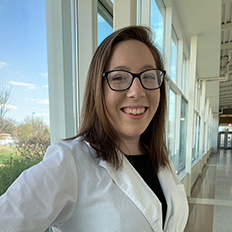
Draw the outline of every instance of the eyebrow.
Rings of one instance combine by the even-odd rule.
[[[152,65],[146,65],[142,66],[143,71],[144,70],[149,69],[154,69],[156,68]]]
[[[146,64],[147,65],[143,65],[141,68],[142,71],[149,69],[154,69],[156,68],[152,65]],[[112,69],[114,70],[125,70],[129,71],[129,68],[126,66],[117,66]]]

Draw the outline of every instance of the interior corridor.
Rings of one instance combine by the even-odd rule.
[[[232,150],[223,150],[219,150],[217,154],[212,154],[206,165],[203,170],[202,176],[198,179],[196,184],[194,187],[189,200],[189,218],[187,226],[184,232],[232,232]]]

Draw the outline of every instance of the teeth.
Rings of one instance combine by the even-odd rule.
[[[128,114],[131,114],[136,115],[144,113],[145,109],[146,108],[141,108],[133,109],[129,108],[125,108],[122,110]]]

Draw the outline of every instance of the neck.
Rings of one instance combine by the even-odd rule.
[[[121,144],[120,144],[119,148],[121,152],[127,155],[140,155],[145,153],[146,152],[144,147],[142,145],[140,141],[140,138],[136,139],[128,140],[122,140]]]

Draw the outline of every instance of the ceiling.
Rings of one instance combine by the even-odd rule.
[[[219,123],[232,123],[232,117],[228,117],[232,114],[232,61],[228,63],[229,56],[231,50],[231,58],[232,56],[232,0],[184,0],[164,0],[166,4],[170,4],[174,9],[179,20],[178,20],[185,39],[187,44],[187,49],[191,48],[190,47],[191,36],[198,34],[198,39],[197,44],[198,48],[197,53],[197,67],[196,74],[198,79],[202,80],[206,80],[206,96],[209,100],[209,104],[212,110],[214,117],[219,117]],[[229,63],[230,71],[227,78],[227,67]]]

